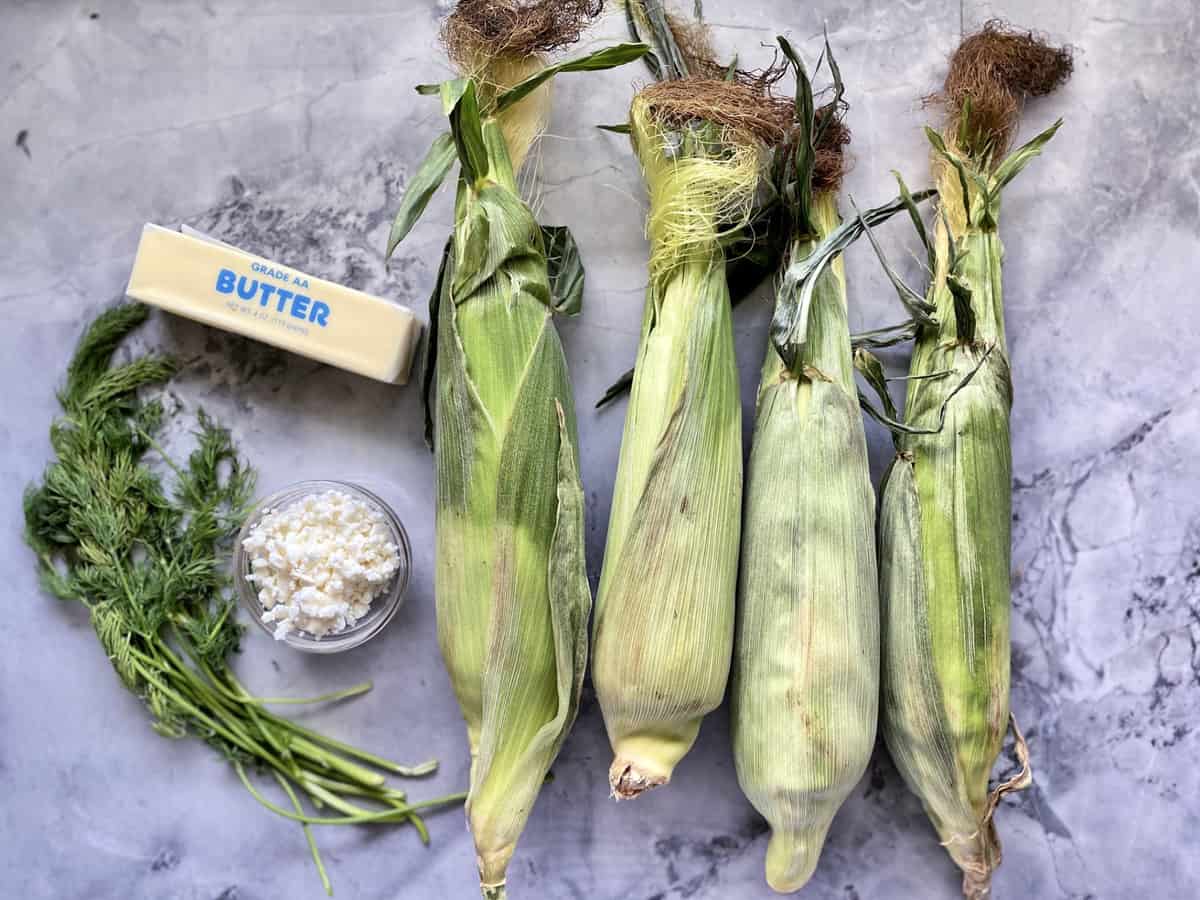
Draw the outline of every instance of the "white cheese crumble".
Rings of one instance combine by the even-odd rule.
[[[382,593],[400,566],[399,552],[382,512],[344,491],[331,490],[307,496],[279,509],[269,509],[242,542],[252,569],[245,577],[255,587],[263,611],[262,622],[274,626],[274,636],[279,641],[295,630],[319,637],[344,631],[368,613],[371,603]]]

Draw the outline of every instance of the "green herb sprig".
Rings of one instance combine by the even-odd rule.
[[[121,341],[149,316],[146,306],[124,303],[99,315],[82,336],[58,398],[64,414],[51,425],[50,438],[56,458],[23,499],[27,542],[37,554],[42,584],[54,597],[83,602],[102,646],[125,686],[144,701],[159,735],[174,738],[196,736],[224,755],[254,798],[273,812],[301,824],[326,892],[333,891],[309,826],[316,825],[411,822],[425,844],[430,839],[419,810],[463,801],[461,793],[413,804],[382,775],[422,776],[436,769],[436,761],[405,767],[322,734],[268,711],[268,703],[313,703],[341,699],[370,691],[371,684],[300,700],[256,697],[241,684],[227,664],[244,631],[236,621],[225,568],[229,545],[253,498],[255,473],[238,454],[229,433],[200,412],[195,447],[184,467],[174,464],[154,439],[165,414],[161,400],[139,400],[139,390],[166,382],[177,369],[171,358],[151,353],[114,366],[113,355]],[[248,769],[274,776],[292,809],[273,804],[252,783]],[[170,491],[146,458],[157,452],[175,475]]]

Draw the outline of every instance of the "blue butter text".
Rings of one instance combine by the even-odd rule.
[[[260,307],[274,306],[276,312],[282,313],[287,312],[295,318],[324,327],[328,327],[331,309],[328,304],[305,295],[243,275],[239,276],[232,270],[224,268],[218,271],[215,288],[217,292],[223,294],[235,294],[246,302],[256,301]]]

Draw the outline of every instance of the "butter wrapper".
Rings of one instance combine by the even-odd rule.
[[[126,293],[134,299],[223,330],[241,334],[305,357],[385,382],[407,383],[422,323],[404,306],[307,274],[189,230],[184,233],[151,224],[145,224]]]

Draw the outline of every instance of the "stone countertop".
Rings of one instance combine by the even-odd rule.
[[[301,269],[424,308],[451,215],[445,190],[387,269],[381,255],[405,180],[442,126],[438,107],[410,89],[448,74],[434,41],[444,7],[427,0],[0,3],[0,313],[0,509],[0,548],[11,620],[0,632],[0,880],[10,898],[269,900],[323,896],[298,827],[261,811],[223,762],[198,742],[161,740],[111,671],[81,610],[40,593],[18,515],[21,491],[46,465],[55,388],[83,323],[121,296],[143,222],[184,223]],[[996,898],[1189,898],[1200,893],[1196,709],[1200,708],[1200,416],[1194,358],[1200,338],[1200,161],[1196,98],[1200,14],[1190,0],[1033,2],[707,0],[717,44],[760,66],[777,31],[789,33],[812,61],[825,23],[847,81],[854,164],[845,189],[863,207],[893,196],[893,167],[915,186],[928,181],[920,97],[936,87],[960,32],[996,14],[1077,47],[1076,74],[1059,95],[1028,104],[1024,136],[1064,115],[1061,134],[1005,194],[1006,298],[1014,370],[1015,580],[1013,703],[1031,743],[1037,784],[998,812],[1005,849]],[[372,677],[372,695],[303,716],[346,739],[406,761],[440,757],[441,772],[411,789],[415,798],[459,789],[468,779],[464,730],[433,637],[431,460],[422,442],[419,391],[384,386],[158,313],[138,342],[172,347],[187,363],[172,389],[187,413],[202,405],[232,427],[267,491],[303,477],[361,477],[381,486],[409,526],[416,571],[405,609],[377,641],[337,658],[307,658],[249,631],[238,666],[250,686],[272,694],[307,693]],[[670,788],[618,807],[607,798],[608,747],[595,701],[589,698],[522,839],[509,879],[514,897],[659,900],[763,897],[764,828],[735,783],[725,710],[710,717]],[[589,269],[584,316],[561,324],[578,398],[592,576],[600,563],[623,412],[590,406],[635,352],[645,275],[641,180],[624,139],[591,126],[621,120],[640,68],[559,79],[555,117],[536,159],[541,220],[572,225]],[[958,897],[958,876],[882,749],[836,820],[807,897],[823,900],[925,900]],[[431,815],[432,846],[423,849],[410,829],[326,829],[318,833],[339,898],[474,898],[473,852],[459,811]],[[892,322],[896,302],[867,247],[847,254],[854,327]],[[769,312],[760,302],[735,315],[744,399],[750,410]],[[889,224],[880,236],[907,276],[920,277],[904,227]],[[870,426],[876,477],[890,454],[886,434]],[[623,32],[613,15],[586,39],[592,47]]]

